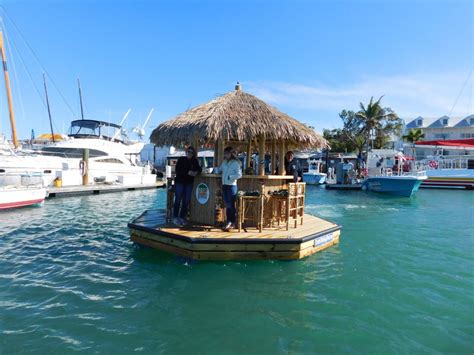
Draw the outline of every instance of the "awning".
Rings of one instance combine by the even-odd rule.
[[[457,147],[462,148],[460,147],[469,148],[474,148],[474,139],[460,139],[456,140],[441,140],[423,141],[419,141],[414,144],[417,146],[423,145],[430,146],[437,146],[444,147],[442,146],[451,147]]]

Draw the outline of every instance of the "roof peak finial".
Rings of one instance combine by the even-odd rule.
[[[241,91],[241,85],[238,81],[237,84],[235,86],[235,90],[237,91]]]

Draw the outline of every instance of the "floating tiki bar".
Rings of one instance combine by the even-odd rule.
[[[291,149],[324,148],[328,143],[313,130],[252,95],[245,93],[238,84],[235,90],[200,106],[195,107],[160,125],[152,133],[150,140],[157,146],[169,145],[180,146],[192,145],[198,149],[214,147],[214,168],[222,164],[224,148],[230,145],[244,157],[243,176],[238,181],[237,217],[238,225],[235,230],[223,231],[225,208],[222,198],[222,184],[221,175],[211,173],[210,169],[204,169],[202,174],[195,177],[190,207],[189,224],[181,228],[171,224],[173,197],[173,182],[169,181],[166,210],[145,211],[141,216],[129,223],[132,241],[137,243],[195,259],[300,259],[339,242],[340,226],[325,220],[304,213],[305,193],[305,183],[293,181],[293,176],[286,175],[284,162],[285,152]],[[257,167],[250,168],[252,153],[258,153]]]

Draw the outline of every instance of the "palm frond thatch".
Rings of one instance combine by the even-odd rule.
[[[150,137],[151,142],[157,145],[173,145],[178,146],[196,141],[206,144],[212,144],[219,139],[230,141],[246,142],[264,134],[267,140],[276,139],[282,139],[296,147],[307,148],[305,147],[318,148],[327,146],[326,140],[312,129],[283,113],[254,96],[239,90],[235,90],[189,110],[168,121],[164,122],[154,129]]]

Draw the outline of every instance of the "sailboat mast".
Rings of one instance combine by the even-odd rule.
[[[48,111],[50,127],[52,140],[53,144],[55,141],[53,128],[52,121],[50,107],[48,95],[46,83],[45,75],[43,72],[43,78],[45,94],[47,107]]]
[[[80,82],[79,78],[76,80],[78,81],[79,95],[80,100],[81,116],[82,120],[84,120],[83,106],[82,93]]]
[[[4,32],[0,31],[0,51],[2,59],[5,83],[8,102],[9,108],[9,114],[12,133],[12,139],[14,147],[17,148],[19,147],[18,139],[17,138],[16,125],[11,94],[9,77],[7,67],[5,51],[4,43],[3,38],[3,33]]]

